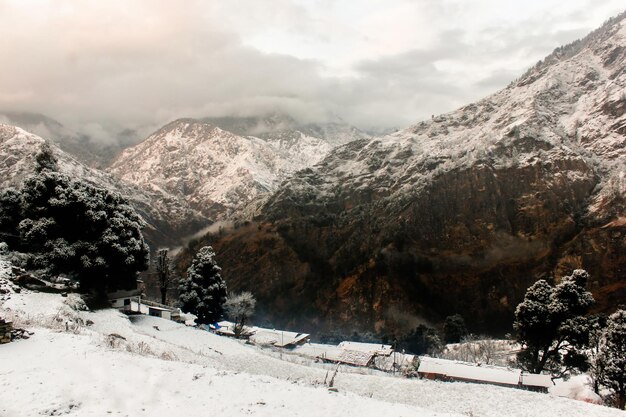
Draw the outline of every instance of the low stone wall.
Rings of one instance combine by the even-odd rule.
[[[13,330],[12,322],[4,320],[5,319],[0,319],[0,344],[7,343],[11,342],[12,338],[12,328]]]

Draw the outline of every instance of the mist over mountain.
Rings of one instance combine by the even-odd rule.
[[[90,166],[102,169],[109,165],[115,156],[123,149],[139,141],[138,133],[131,129],[121,129],[112,135],[108,129],[104,129],[99,125],[88,125],[82,126],[82,130],[76,130],[65,126],[60,122],[44,115],[36,113],[7,111],[0,111],[0,123],[20,127],[39,136],[50,140],[62,149]]]
[[[587,269],[593,277],[592,288],[600,311],[610,311],[617,301],[626,299],[625,271],[626,123],[626,26],[623,13],[582,40],[560,48],[504,89],[481,100],[387,136],[357,140],[335,149],[317,164],[297,172],[258,205],[241,225],[225,235],[208,235],[196,245],[214,244],[231,289],[256,291],[263,313],[273,322],[305,329],[360,329],[367,332],[393,334],[406,332],[419,321],[439,321],[449,314],[462,313],[476,331],[508,331],[513,310],[529,285],[541,278],[558,279],[577,267]]]

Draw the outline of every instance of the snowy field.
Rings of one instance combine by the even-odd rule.
[[[94,312],[75,312],[64,301],[73,299],[50,294],[27,292],[13,295],[2,306],[1,313],[15,320],[16,327],[25,327],[36,332],[31,338],[0,346],[0,417],[61,415],[76,416],[203,416],[207,415],[230,416],[252,415],[265,416],[462,416],[484,417],[519,416],[624,416],[622,411],[559,397],[554,394],[541,394],[494,386],[398,378],[380,374],[366,375],[350,372],[350,368],[341,366],[335,380],[336,393],[323,384],[329,368],[318,364],[280,360],[280,354],[259,349],[241,342],[154,317],[140,316],[132,320],[113,310]]]

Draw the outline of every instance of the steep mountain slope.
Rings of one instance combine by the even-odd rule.
[[[626,300],[626,64],[626,14],[622,14],[585,38],[555,52],[508,87],[476,103],[385,137],[356,141],[339,148],[314,167],[296,173],[262,204],[251,222],[223,236],[207,236],[200,244],[213,243],[231,289],[251,289],[259,296],[261,312],[278,325],[321,326],[331,329],[355,329],[390,334],[403,333],[422,319],[437,321],[454,312],[463,314],[474,330],[508,330],[514,308],[529,285],[542,276],[559,278],[576,266],[588,269],[594,278],[591,289],[599,300],[598,309],[607,310]]]
[[[59,161],[59,170],[75,178],[79,178],[96,186],[114,190],[125,196],[148,223],[144,231],[147,240],[153,248],[161,244],[172,244],[177,242],[180,237],[188,235],[208,224],[208,220],[199,213],[191,209],[185,204],[164,194],[157,191],[145,191],[135,186],[124,184],[110,175],[84,165],[54,145],[50,147]],[[25,178],[34,172],[35,164],[35,156],[47,141],[18,127],[0,124],[0,190],[10,186],[19,187]]]
[[[300,168],[309,166],[322,159],[332,148],[334,144],[343,143],[363,135],[355,129],[338,124],[321,126],[316,132],[310,125],[307,133],[297,129],[297,124],[291,118],[274,116],[269,118],[224,118],[212,120],[240,133],[235,134],[208,123],[192,119],[181,119],[168,124],[141,143],[124,151],[111,166],[111,172],[126,182],[150,189],[166,192],[175,198],[179,198],[212,219],[225,218],[244,203],[248,202],[258,196],[275,190],[286,177]],[[241,136],[254,133],[259,136]],[[316,133],[318,137],[308,133]]]

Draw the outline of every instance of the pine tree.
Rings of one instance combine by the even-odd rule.
[[[527,290],[524,300],[516,307],[514,327],[517,333],[517,341],[523,346],[518,356],[518,362],[523,369],[532,373],[538,373],[547,370],[555,376],[561,376],[575,369],[585,371],[589,366],[587,358],[582,349],[589,345],[589,320],[584,316],[594,301],[592,295],[585,288],[589,275],[585,270],[575,270],[571,276],[564,277],[561,283],[553,287],[544,280],[539,280]]]
[[[183,279],[179,287],[179,299],[182,309],[187,312],[194,313],[197,317],[196,322],[199,324],[206,324],[213,323],[219,320],[223,313],[223,307],[226,297],[226,285],[220,274],[221,269],[217,264],[215,260],[215,253],[211,246],[205,246],[198,251],[187,271],[187,277]]]
[[[624,410],[626,405],[626,310],[621,309],[609,316],[603,342],[599,356],[603,365],[602,384],[611,390],[616,396],[618,408]]]

